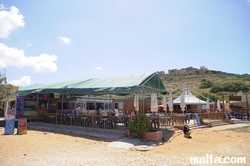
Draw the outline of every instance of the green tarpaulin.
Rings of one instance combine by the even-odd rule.
[[[36,84],[19,88],[18,95],[23,96],[21,95],[26,95],[32,93],[63,93],[68,94],[66,93],[73,94],[89,94],[93,93],[98,94],[113,94],[136,93],[166,93],[166,90],[161,80],[156,72],[152,73],[149,73],[137,75],[123,76],[117,77],[103,78],[81,79],[83,80],[68,81],[50,84]]]

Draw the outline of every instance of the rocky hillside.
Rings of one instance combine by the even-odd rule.
[[[236,95],[240,90],[244,93],[248,92],[249,94],[250,84],[250,75],[246,74],[242,75],[231,74],[221,73],[216,73],[209,71],[208,70],[205,74],[201,75],[187,75],[171,76],[167,74],[160,74],[160,78],[161,78],[167,90],[168,91],[172,91],[174,94],[179,95],[181,91],[185,88],[187,88],[193,93],[202,95],[210,98],[219,99],[221,98],[222,94],[224,95],[227,100],[231,95]]]

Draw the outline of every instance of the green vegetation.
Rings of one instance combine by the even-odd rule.
[[[213,82],[212,82],[208,80],[203,81],[202,79],[200,86],[198,87],[201,89],[211,88],[213,86]]]
[[[246,74],[240,75],[215,73],[211,71],[207,71],[206,74],[202,75],[182,75],[178,76],[178,75],[174,76],[166,75],[164,77],[163,82],[167,90],[168,91],[172,91],[174,95],[174,99],[184,88],[188,88],[192,93],[198,97],[203,100],[206,98],[208,98],[214,101],[217,101],[218,99],[222,100],[222,94],[224,95],[224,99],[228,101],[229,100],[229,96],[234,95],[236,95],[237,92],[241,91],[244,93],[248,92],[249,94],[250,82],[250,75]]]
[[[0,78],[0,109],[3,109],[4,107],[4,102],[3,98],[4,100],[7,96],[8,94],[9,96],[8,91],[11,89],[16,87],[9,84],[5,85],[4,82],[4,80]]]
[[[138,115],[129,119],[129,121],[126,133],[130,136],[134,138],[143,138],[144,134],[149,131],[154,131],[154,128],[152,128],[148,117],[144,114],[138,114]]]
[[[223,91],[223,87],[219,85],[214,85],[210,90],[211,93],[215,93],[222,92]]]
[[[249,86],[248,86],[245,84],[241,82],[226,82],[228,83],[224,83],[223,86],[223,90],[229,92],[237,92],[241,90],[241,91],[245,92],[249,91]]]

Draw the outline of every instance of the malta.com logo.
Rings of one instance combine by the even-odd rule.
[[[211,154],[206,154],[205,156],[201,157],[190,157],[190,164],[246,164],[246,157],[222,157],[224,158],[220,157],[216,157]]]

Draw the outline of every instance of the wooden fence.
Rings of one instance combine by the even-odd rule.
[[[83,115],[79,116],[75,115],[50,114],[49,114],[42,116],[38,116],[35,114],[31,114],[29,118],[30,122],[41,122],[54,124],[65,125],[79,126],[92,128],[109,129],[125,130],[129,122],[129,117],[110,116],[94,115],[95,114],[89,115]],[[171,126],[179,125],[188,124],[193,120],[195,121],[194,115],[191,113],[187,113],[189,114],[168,114],[166,115],[164,114],[156,116],[148,116],[149,119],[152,126],[156,129],[163,129],[168,127]],[[201,117],[205,120],[223,120],[224,118],[224,113],[222,112],[212,112],[210,113],[198,113],[198,116]]]

